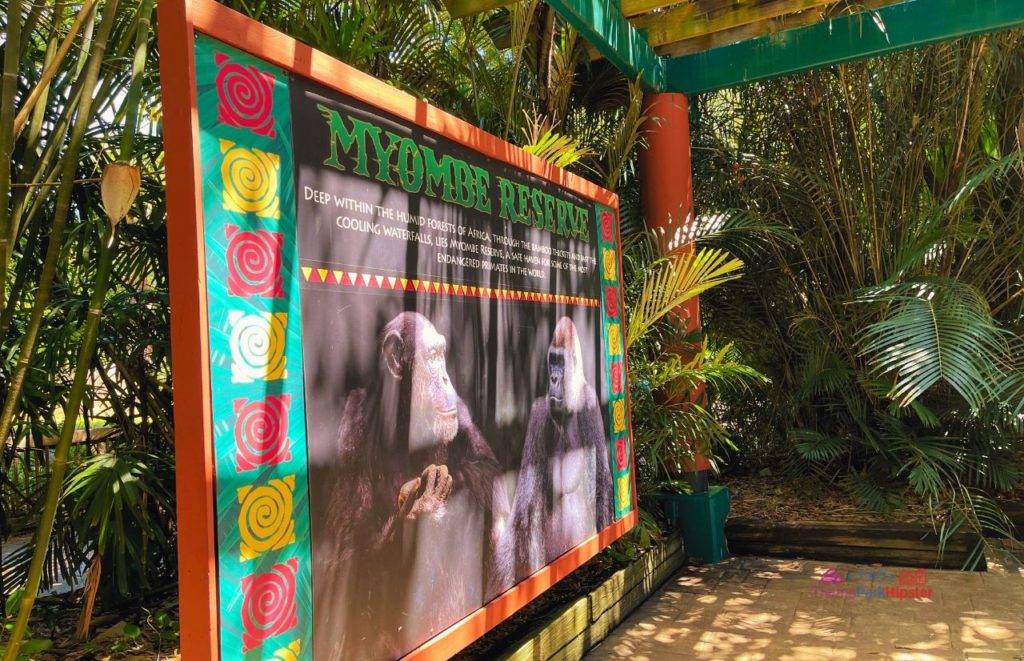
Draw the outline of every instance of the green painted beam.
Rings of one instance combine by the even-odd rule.
[[[816,24],[665,61],[665,90],[694,94],[775,78],[841,63],[864,59],[940,42],[1024,25],[1024,0],[909,0],[872,11],[839,17]]]
[[[552,7],[608,60],[628,77],[633,78],[639,76],[649,91],[661,91],[664,87],[665,75],[664,62],[649,45],[644,34],[629,24],[620,11],[618,2],[614,0],[547,0],[548,4]]]

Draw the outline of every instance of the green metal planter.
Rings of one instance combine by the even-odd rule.
[[[720,485],[710,487],[705,493],[689,494],[657,493],[651,494],[650,498],[660,503],[673,526],[682,533],[685,553],[688,557],[697,558],[706,563],[716,563],[724,559],[728,554],[724,525],[730,510],[730,496],[727,487]]]

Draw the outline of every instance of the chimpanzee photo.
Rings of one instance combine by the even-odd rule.
[[[319,570],[314,580],[315,603],[328,616],[316,630],[315,648],[318,658],[399,657],[508,587],[494,560],[510,516],[509,501],[495,456],[450,380],[446,362],[446,339],[421,313],[405,311],[387,322],[379,336],[380,368],[375,384],[351,390],[346,399],[337,435],[336,471],[316,552]],[[479,568],[480,581],[471,580],[473,566]]]
[[[613,520],[612,485],[608,443],[597,394],[584,375],[579,335],[572,320],[563,316],[557,323],[547,354],[547,393],[533,401],[514,499],[512,521],[508,536],[503,542],[502,561],[512,562],[515,581],[525,578],[610,524]]]

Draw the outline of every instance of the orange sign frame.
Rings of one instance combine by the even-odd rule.
[[[164,0],[159,7],[159,37],[167,191],[167,224],[170,282],[172,358],[175,409],[180,620],[182,654],[185,659],[218,658],[220,653],[214,489],[214,464],[204,230],[195,55],[195,33],[202,33],[293,73],[312,80],[465,145],[490,158],[507,163],[607,206],[618,208],[618,196],[362,72],[277,31],[210,0]],[[637,523],[635,471],[631,471],[633,507],[628,514],[411,652],[406,659],[444,659],[463,649],[634,527]],[[629,449],[633,452],[631,430]]]

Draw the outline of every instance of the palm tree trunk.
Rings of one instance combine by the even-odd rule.
[[[94,555],[89,568],[85,585],[83,607],[73,638],[78,642],[83,643],[88,640],[95,600],[99,587],[102,568],[102,557],[98,551]]]
[[[518,89],[518,82],[526,45],[529,37],[529,31],[537,4],[537,0],[524,0],[515,5],[512,9],[512,41],[513,59],[511,85],[507,110],[505,119],[504,138],[508,140],[512,129],[516,106]]]

